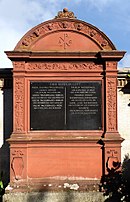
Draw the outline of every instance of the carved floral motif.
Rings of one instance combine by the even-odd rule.
[[[108,62],[107,60],[106,64],[106,68],[116,70],[117,68],[117,62]]]
[[[15,69],[19,68],[20,70],[24,70],[25,68],[25,62],[21,62],[17,61],[18,62],[13,62],[13,65],[14,69],[17,68]]]
[[[83,71],[87,70],[85,71],[94,70],[100,70],[102,69],[102,65],[93,63],[94,62],[86,63],[52,63],[50,62],[46,63],[42,63],[38,62],[40,63],[28,63],[27,67],[26,68],[27,70],[34,71],[40,70],[41,71]]]
[[[107,112],[108,120],[108,131],[116,131],[117,127],[117,115],[116,110],[117,112],[116,105],[116,88],[117,82],[116,78],[108,78],[107,81],[107,100],[108,114]]]
[[[14,114],[15,112],[14,117],[14,130],[15,132],[19,132],[20,133],[24,131],[24,105],[23,107],[24,103],[24,79],[22,78],[15,78],[14,81],[14,90],[15,88],[14,95],[14,100],[15,104],[14,109],[15,107]]]

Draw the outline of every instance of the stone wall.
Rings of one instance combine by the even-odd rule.
[[[118,88],[118,129],[121,136],[121,137],[125,139],[122,144],[122,151],[121,149],[122,161],[123,161],[124,156],[129,153],[130,155],[130,92],[124,93],[121,88]]]
[[[13,93],[12,84],[12,75],[11,70],[13,69],[0,69],[0,77],[1,75],[0,82],[0,174],[3,173],[3,180],[5,184],[6,185],[7,185],[9,181],[10,171],[10,164],[9,160],[10,158],[9,145],[7,141],[6,141],[10,136],[12,132],[12,127],[13,123],[12,118],[13,120],[12,107],[13,103],[12,102]]]

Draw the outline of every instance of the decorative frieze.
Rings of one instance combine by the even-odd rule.
[[[71,63],[73,62],[69,63],[54,63],[50,62],[46,63],[42,62],[35,62],[31,63],[28,63],[26,67],[27,70],[32,71],[85,71],[100,70],[102,69],[102,65],[100,64],[95,64],[94,62],[86,63],[77,63],[79,62]]]

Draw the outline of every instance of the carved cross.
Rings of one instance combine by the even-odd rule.
[[[72,44],[72,40],[70,39],[68,34],[64,34],[63,36],[59,38],[59,45],[63,47],[64,49],[68,49],[66,48]]]

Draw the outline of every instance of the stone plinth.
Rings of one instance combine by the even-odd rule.
[[[13,193],[4,195],[4,197],[3,202],[9,201],[10,202],[21,202],[25,201],[30,202],[60,202],[80,202],[104,202],[104,198],[105,199],[101,193],[99,192],[82,192],[68,191],[64,192],[66,191],[62,192],[44,192],[40,193],[36,192],[28,193]]]

